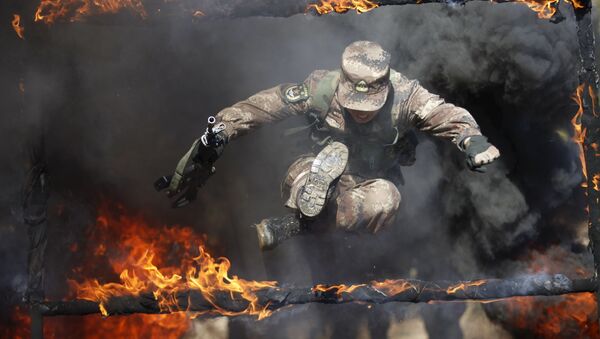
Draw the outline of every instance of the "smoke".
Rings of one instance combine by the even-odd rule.
[[[2,207],[13,203],[24,170],[20,145],[43,127],[53,190],[53,204],[68,206],[67,211],[50,233],[48,292],[60,298],[70,260],[56,258],[82,235],[100,200],[118,201],[160,223],[192,225],[196,230],[207,234],[218,254],[231,258],[234,273],[248,279],[271,279],[299,283],[357,281],[384,278],[456,279],[517,274],[524,268],[508,260],[527,253],[529,247],[559,242],[569,246],[578,231],[571,220],[583,220],[583,196],[577,187],[581,179],[576,150],[568,139],[570,129],[569,120],[576,109],[569,98],[576,86],[577,47],[573,17],[557,25],[540,19],[524,5],[473,3],[455,9],[439,5],[387,7],[362,15],[351,14],[322,17],[259,18],[192,21],[176,17],[156,25],[57,25],[46,30],[28,29],[32,41],[23,48],[10,31],[0,37],[10,47],[7,62],[0,65],[7,78],[0,80],[5,113],[0,128],[6,140],[2,145]],[[462,154],[448,143],[421,134],[416,165],[404,170],[406,185],[400,188],[403,201],[396,223],[376,236],[335,233],[294,239],[270,253],[260,254],[251,225],[264,217],[284,214],[278,187],[288,165],[307,148],[305,138],[282,139],[282,128],[303,123],[302,118],[265,128],[231,143],[217,164],[217,172],[191,207],[171,211],[165,198],[152,190],[153,179],[171,171],[179,158],[203,130],[207,116],[262,89],[284,82],[300,82],[315,69],[338,68],[341,52],[349,42],[365,39],[377,41],[393,54],[392,67],[456,104],[465,107],[474,115],[486,136],[502,151],[502,161],[483,174],[466,171]],[[263,322],[246,326],[244,320],[232,320],[230,334],[255,330],[260,336],[290,335],[288,331],[300,331],[294,319],[315,323],[313,337],[328,321],[334,337],[347,337],[339,330],[365,314],[363,306],[341,306],[340,316],[320,321],[319,312],[329,312],[324,306],[307,306],[288,316],[284,311]],[[26,250],[24,229],[11,220],[8,208],[3,208],[1,249],[19,260],[2,260],[3,277],[24,271]],[[436,309],[425,309],[425,327],[432,333],[454,324],[465,308],[455,307],[447,314]],[[372,331],[386,329],[390,314],[399,319],[413,315],[400,305],[388,305],[370,310],[381,317],[367,317]],[[22,101],[16,87],[22,77],[27,88]],[[20,287],[2,278],[1,283],[17,295]]]

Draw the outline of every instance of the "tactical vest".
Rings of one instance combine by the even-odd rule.
[[[408,94],[403,97],[396,96],[396,91],[391,90],[385,105],[378,114],[371,122],[364,124],[356,123],[345,111],[343,113],[346,126],[344,132],[331,127],[326,120],[329,113],[340,78],[340,70],[330,72],[319,81],[310,93],[312,109],[307,116],[312,127],[310,136],[316,147],[319,148],[333,141],[338,141],[348,145],[350,153],[349,171],[369,176],[374,175],[382,175],[393,176],[394,172],[401,176],[399,166],[412,166],[416,159],[416,147],[418,142],[414,131],[406,126],[398,126],[398,112],[392,111],[399,108],[398,101],[407,99]]]

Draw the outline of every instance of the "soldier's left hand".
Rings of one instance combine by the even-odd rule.
[[[498,158],[499,158],[500,154],[499,150],[494,146],[486,141],[488,140],[483,136],[473,136],[467,138],[464,143],[464,147],[467,158],[467,163],[470,169],[475,171],[484,172],[482,166],[489,164]]]

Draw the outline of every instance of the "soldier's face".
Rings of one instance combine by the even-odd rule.
[[[347,109],[347,110],[355,122],[360,123],[366,123],[370,121],[376,116],[379,111],[380,110],[372,111],[361,111],[357,110]]]

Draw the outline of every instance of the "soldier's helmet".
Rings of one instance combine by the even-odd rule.
[[[390,72],[390,54],[382,48],[379,44],[369,41],[358,41],[347,46],[343,53],[341,66],[342,72],[339,85],[336,93],[338,100],[342,106],[348,109],[360,111],[376,111],[383,107],[386,101],[390,88],[389,82]]]

